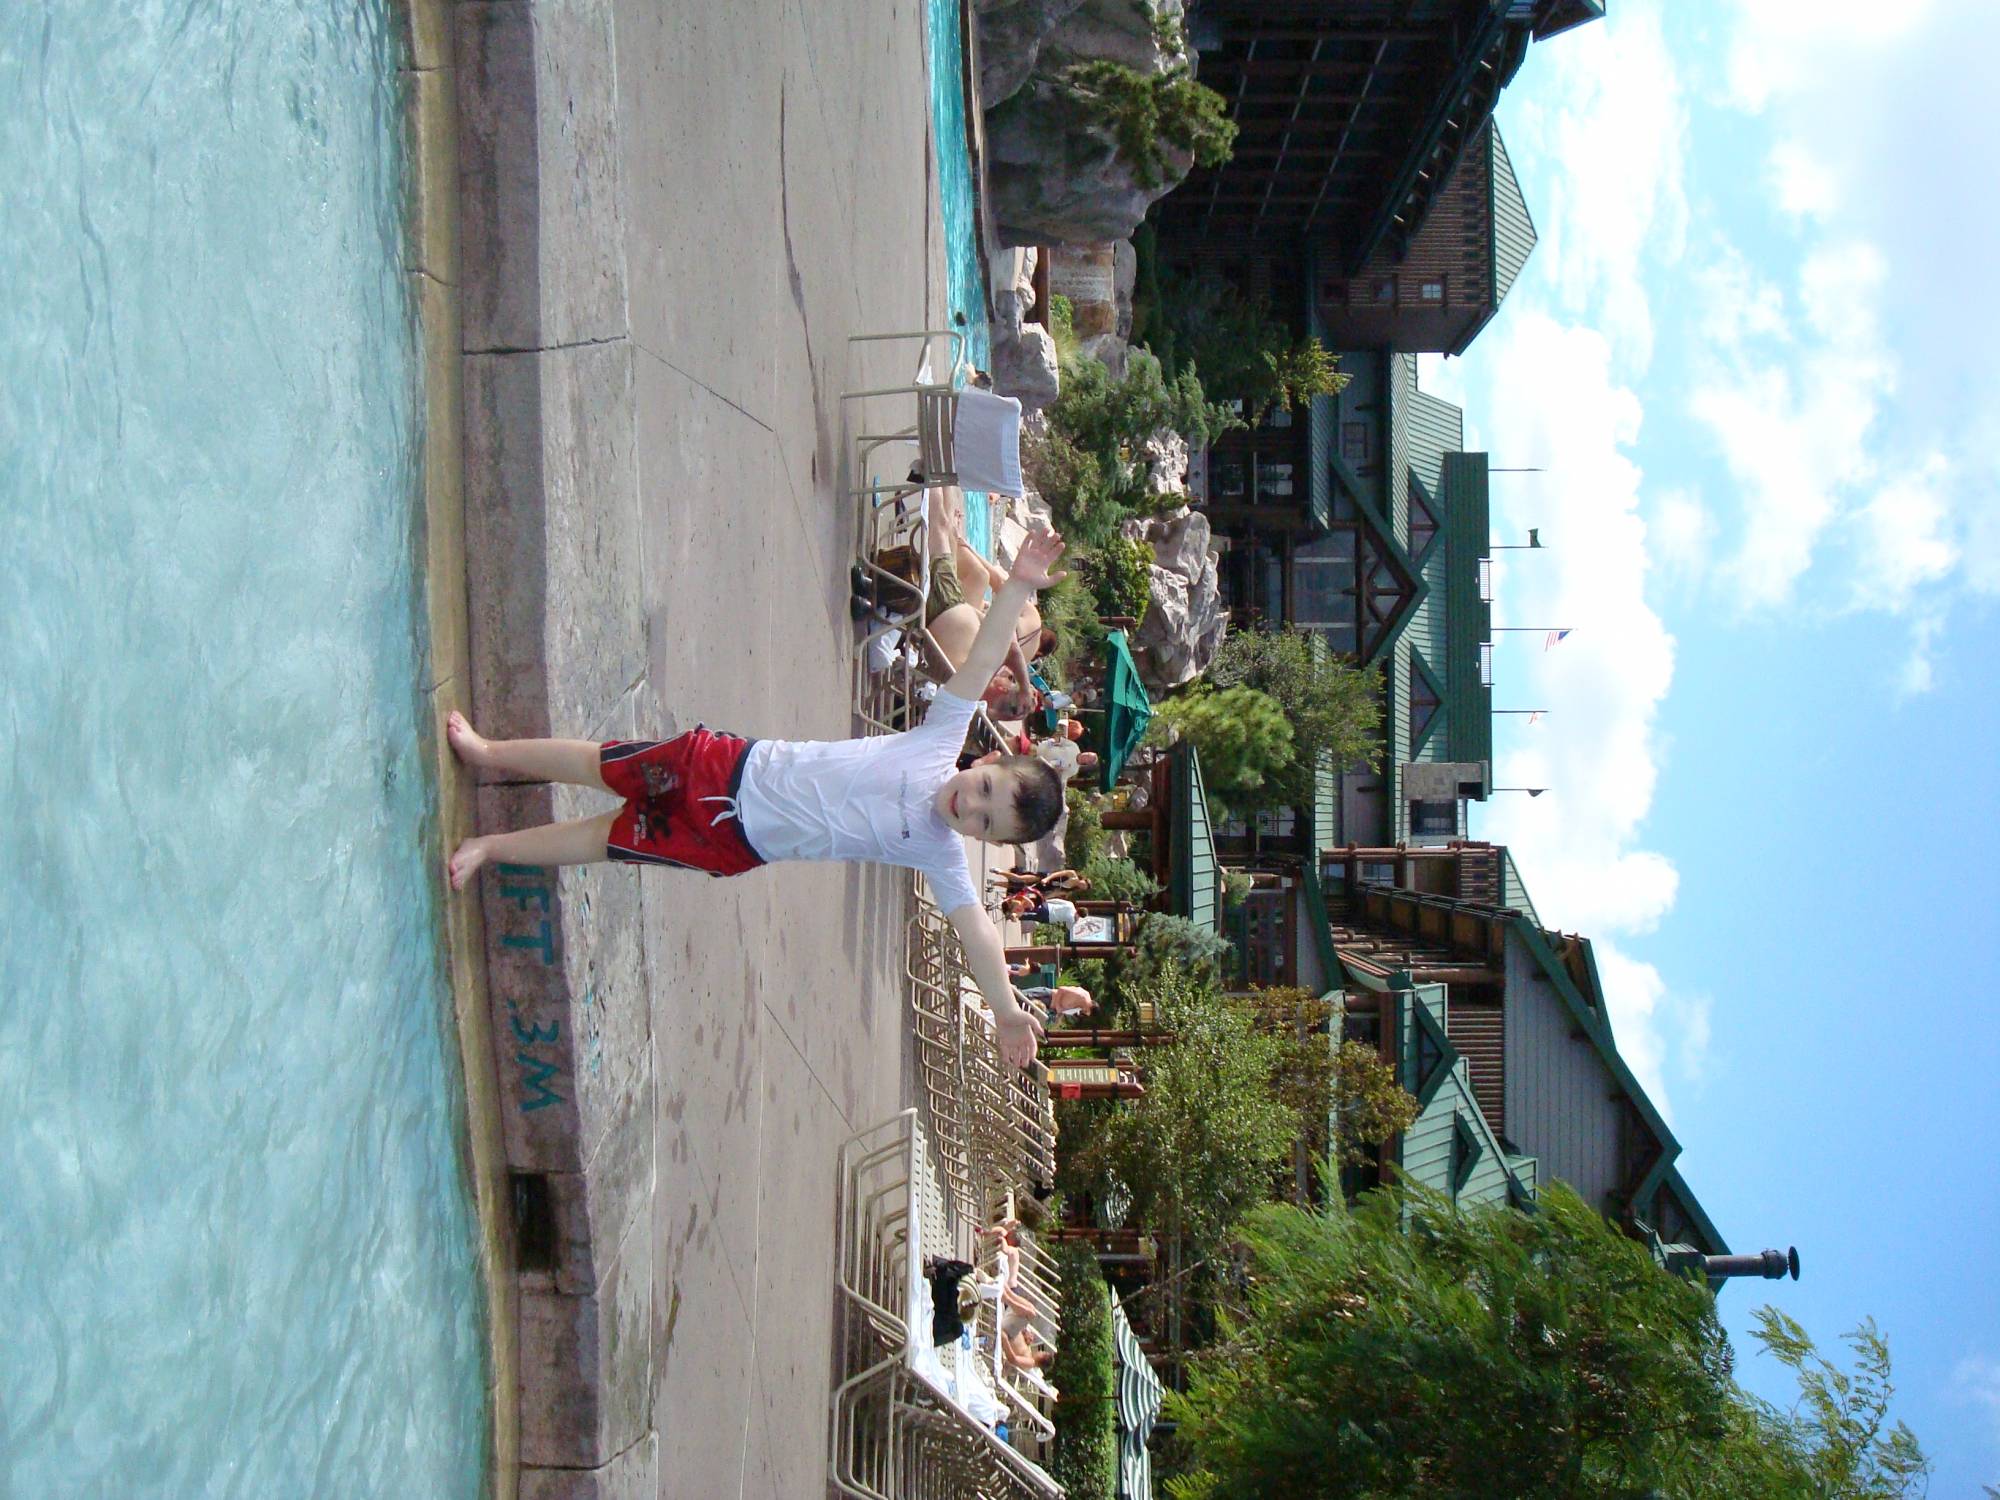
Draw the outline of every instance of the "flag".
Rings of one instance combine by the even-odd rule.
[[[1569,628],[1550,631],[1545,641],[1545,651],[1551,648],[1565,638],[1572,632]]]

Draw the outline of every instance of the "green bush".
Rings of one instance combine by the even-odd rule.
[[[1253,688],[1276,699],[1293,731],[1293,759],[1271,779],[1278,800],[1301,804],[1312,799],[1315,768],[1323,757],[1336,769],[1364,766],[1373,769],[1379,758],[1381,672],[1362,668],[1330,651],[1315,634],[1288,626],[1276,631],[1245,631],[1227,635],[1210,666],[1207,679],[1216,689]]]
[[[1066,686],[1084,668],[1100,655],[1107,631],[1099,622],[1095,598],[1081,578],[1079,570],[1073,566],[1068,576],[1042,593],[1038,600],[1043,625],[1055,632],[1056,642],[1050,655],[1056,663],[1056,686]]]
[[[1151,543],[1121,535],[1112,538],[1079,559],[1078,568],[1088,581],[1101,614],[1116,616],[1130,616],[1136,623],[1143,621],[1151,601],[1151,569],[1155,554]]]
[[[1243,812],[1284,802],[1287,789],[1277,778],[1295,762],[1294,731],[1277,699],[1252,687],[1236,686],[1215,690],[1202,686],[1156,705],[1153,731],[1171,727],[1198,752],[1212,805]]]
[[[1085,1245],[1063,1241],[1054,1247],[1062,1305],[1056,1360],[1045,1374],[1061,1394],[1054,1412],[1055,1436],[1049,1471],[1072,1500],[1115,1500],[1118,1456],[1115,1354],[1110,1296],[1093,1252]]]
[[[1121,989],[1131,998],[1148,994],[1162,983],[1162,974],[1170,968],[1183,972],[1194,986],[1219,986],[1223,964],[1232,949],[1220,932],[1169,913],[1151,913],[1141,921],[1134,940],[1134,948],[1124,961],[1120,977]]]
[[[1024,439],[1021,452],[1024,477],[1030,487],[1049,504],[1056,528],[1077,552],[1071,563],[1077,564],[1086,550],[1118,537],[1122,523],[1134,513],[1132,507],[1120,500],[1098,456],[1082,450],[1054,420],[1044,433]],[[1100,362],[1079,360],[1102,370]]]
[[[1244,420],[1255,425],[1276,405],[1288,409],[1319,394],[1333,394],[1345,387],[1349,378],[1339,372],[1337,359],[1315,336],[1296,336],[1270,302],[1245,296],[1213,270],[1186,271],[1163,265],[1155,270],[1148,308],[1149,343],[1170,375],[1187,366],[1198,366],[1208,398],[1218,402],[1241,401]]]
[[[1080,865],[1071,864],[1089,883],[1087,899],[1131,902],[1136,905],[1146,903],[1159,893],[1159,886],[1148,873],[1130,860],[1099,855]]]
[[[1188,363],[1169,381],[1158,359],[1145,349],[1131,349],[1123,379],[1113,380],[1103,362],[1081,353],[1063,364],[1061,394],[1049,411],[1051,426],[1081,453],[1095,458],[1101,480],[1110,497],[1130,507],[1144,503],[1143,476],[1130,461],[1132,447],[1164,428],[1182,435],[1194,449],[1243,424],[1238,418],[1209,399],[1194,364]]]
[[[1099,858],[1105,837],[1099,804],[1101,797],[1072,782],[1066,790],[1068,820],[1064,843],[1064,855],[1069,867],[1080,871]]]
[[[1233,910],[1244,905],[1254,888],[1254,882],[1246,872],[1230,870],[1223,874],[1223,899],[1225,907]]]
[[[1114,62],[1098,59],[1071,66],[1063,75],[1062,88],[1091,119],[1111,129],[1120,156],[1143,188],[1157,188],[1167,180],[1166,144],[1190,152],[1198,165],[1216,167],[1229,159],[1237,132],[1222,96],[1195,81],[1184,64],[1161,74],[1146,74]]]
[[[1798,1378],[1801,1398],[1788,1412],[1750,1396],[1732,1379],[1736,1360],[1705,1281],[1665,1273],[1647,1252],[1564,1184],[1546,1185],[1532,1214],[1497,1205],[1466,1210],[1423,1190],[1371,1192],[1353,1209],[1263,1205],[1235,1229],[1242,1270],[1225,1323],[1228,1339],[1194,1358],[1185,1391],[1165,1398],[1181,1475],[1165,1479],[1164,1493],[1177,1500],[1284,1495],[1289,1500],[1387,1500],[1423,1496],[1683,1497],[1687,1500],[1774,1500],[1805,1496],[1879,1500],[1922,1495],[1931,1466],[1910,1428],[1887,1417],[1893,1391],[1889,1350],[1871,1321],[1847,1336],[1857,1364],[1849,1371],[1820,1353],[1800,1325],[1768,1308],[1755,1313],[1754,1340]]]

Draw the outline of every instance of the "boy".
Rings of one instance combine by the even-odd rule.
[[[1002,942],[971,880],[962,837],[994,843],[1031,843],[1045,836],[1064,811],[1063,779],[1036,757],[988,755],[961,771],[955,763],[979,696],[1006,656],[1020,614],[1037,591],[1060,579],[1049,571],[1064,550],[1060,536],[1050,531],[1029,536],[956,673],[935,697],[922,724],[901,734],[834,742],[747,741],[698,727],[670,741],[485,740],[459,712],[448,719],[447,737],[460,760],[471,766],[609,790],[627,799],[622,809],[590,818],[468,839],[449,857],[448,878],[458,890],[488,861],[556,866],[610,858],[734,875],[778,859],[860,859],[920,869],[962,943],[973,976],[994,1015],[1000,1053],[1016,1067],[1032,1063],[1041,1026],[1014,998]]]

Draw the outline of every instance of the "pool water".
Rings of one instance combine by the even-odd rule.
[[[0,717],[6,784],[0,838],[10,897],[0,952],[0,1300],[7,1306],[8,1358],[0,1364],[0,1497],[470,1497],[488,1463],[487,1365],[474,1219],[460,1159],[463,1097],[440,958],[434,789],[427,777],[418,537],[419,359],[404,272],[401,47],[388,0],[223,0],[197,5],[17,1],[0,7],[0,158],[8,167],[0,243]]]
[[[927,29],[931,107],[947,262],[947,295],[952,326],[965,330],[970,361],[981,369],[989,366],[988,299],[976,218],[974,181],[964,82],[964,46],[960,0],[927,0]],[[966,492],[967,537],[975,549],[991,557],[991,520],[987,495]]]

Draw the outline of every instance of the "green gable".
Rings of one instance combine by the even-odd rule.
[[[1488,127],[1492,189],[1491,240],[1491,262],[1493,271],[1492,304],[1496,309],[1507,295],[1537,243],[1537,233],[1496,122]]]
[[[1491,1129],[1473,1094],[1467,1063],[1448,1039],[1448,993],[1442,984],[1412,985],[1401,979],[1391,991],[1397,1006],[1398,1079],[1419,1101],[1419,1114],[1401,1138],[1400,1165],[1403,1176],[1465,1204],[1513,1204],[1521,1207],[1533,1201],[1536,1184],[1534,1159],[1509,1152]]]
[[[1172,817],[1173,823],[1170,898],[1175,911],[1206,927],[1220,927],[1221,909],[1218,862],[1198,755],[1190,744],[1176,750],[1171,777]]]
[[[1482,646],[1491,639],[1491,605],[1482,595],[1482,562],[1491,555],[1487,456],[1482,453],[1452,453],[1443,457],[1444,538],[1447,555],[1443,660],[1446,692],[1446,753],[1435,758],[1460,762],[1490,762],[1492,755],[1492,694],[1482,671]]]

